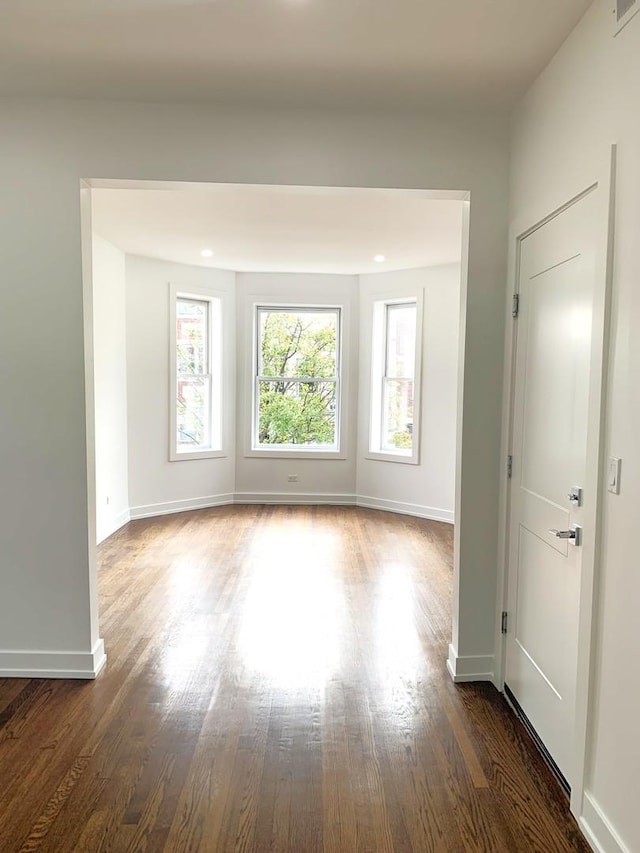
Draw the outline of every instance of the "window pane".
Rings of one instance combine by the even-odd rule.
[[[208,306],[206,302],[194,300],[178,299],[176,307],[176,328],[177,374],[199,375],[208,373],[207,321],[208,317]]]
[[[177,382],[177,442],[178,450],[185,449],[206,448],[210,447],[210,414],[211,410],[210,391],[210,380],[206,378],[185,379],[178,377]]]
[[[414,377],[416,324],[416,304],[407,304],[389,305],[387,309],[386,365],[386,375],[391,378],[397,377],[410,378]]]
[[[260,358],[259,375],[268,376],[335,378],[337,369],[337,324],[338,316],[336,311],[283,311],[259,310]]]
[[[413,380],[400,380],[388,379],[384,381],[383,422],[383,430],[382,443],[384,449],[401,450],[411,451],[413,443]]]
[[[259,381],[258,419],[258,445],[295,445],[336,446],[336,382]]]

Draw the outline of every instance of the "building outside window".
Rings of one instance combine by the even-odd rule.
[[[172,413],[170,459],[200,458],[220,454],[222,445],[221,426],[221,360],[222,356],[221,337],[221,300],[214,297],[202,294],[182,294],[175,291],[172,295],[173,331],[171,346]]]
[[[372,373],[369,451],[371,455],[398,461],[418,462],[419,376],[420,351],[418,316],[420,312],[417,299],[389,300],[381,300],[374,303],[372,339]]]

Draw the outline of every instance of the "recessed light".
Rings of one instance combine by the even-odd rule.
[[[203,249],[201,252],[201,256],[207,258],[212,257],[214,253],[213,250],[209,249]]]
[[[373,261],[377,263],[381,263],[385,261],[386,259],[384,255],[380,254],[374,256]]]

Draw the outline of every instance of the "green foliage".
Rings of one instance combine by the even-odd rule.
[[[334,315],[317,313],[263,312],[262,317],[261,352],[261,375],[275,379],[261,381],[259,392],[259,444],[332,444],[335,440],[335,383],[331,381],[310,382],[303,379],[334,379],[336,370],[336,328],[332,322]]]
[[[397,448],[406,449],[412,449],[412,436],[410,432],[406,431],[399,431],[394,433],[391,439],[391,443]]]
[[[262,330],[261,351],[262,361],[261,372],[263,376],[286,377],[311,377],[334,378],[336,365],[336,330],[334,325],[327,324],[327,319],[335,316],[309,313],[265,312],[262,316]]]

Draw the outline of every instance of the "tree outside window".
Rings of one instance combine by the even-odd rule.
[[[258,337],[258,351],[256,383],[256,447],[287,447],[319,449],[337,449],[339,361],[339,308],[281,308],[259,307],[257,311]]]

